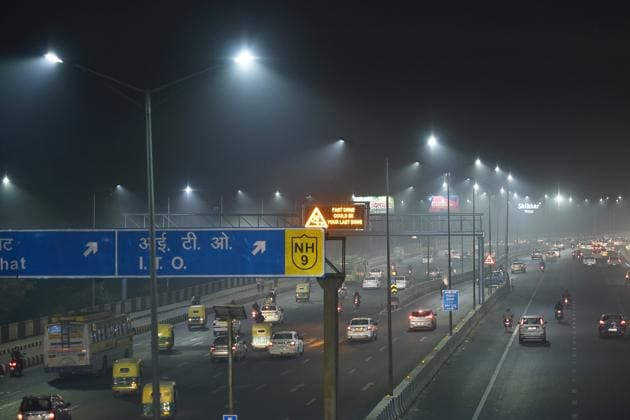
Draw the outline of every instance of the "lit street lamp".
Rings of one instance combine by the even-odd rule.
[[[142,95],[144,102],[143,108],[145,116],[146,154],[148,205],[149,231],[149,274],[150,280],[151,330],[152,385],[153,405],[152,410],[154,419],[159,419],[160,415],[160,380],[158,338],[156,253],[155,244],[155,202],[154,179],[153,139],[152,132],[153,128],[152,119],[152,99],[153,95],[164,91],[169,88],[214,70],[218,66],[211,66],[155,88],[140,88],[105,74],[76,63],[71,63],[77,68],[99,78],[116,84],[121,87]],[[242,50],[234,59],[235,64],[246,67],[252,64],[256,57],[248,50]],[[64,61],[54,52],[47,52],[44,57],[51,64],[60,64]],[[233,407],[231,403],[228,409],[229,414],[233,414]]]

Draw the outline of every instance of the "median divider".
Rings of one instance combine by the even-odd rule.
[[[502,285],[487,299],[485,303],[475,310],[471,310],[454,328],[452,336],[445,336],[420,362],[402,381],[395,389],[393,396],[385,396],[365,418],[369,420],[392,420],[401,418],[437,373],[440,368],[463,342],[472,330],[498,300],[508,293],[507,285]]]

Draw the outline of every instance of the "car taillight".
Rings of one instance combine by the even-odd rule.
[[[600,320],[599,323],[600,325],[604,325],[606,323],[602,320]]]
[[[626,321],[625,320],[621,320],[621,325],[625,325],[626,323]]]
[[[411,321],[413,318],[413,316],[409,315],[410,316],[408,317]]]
[[[544,324],[544,320],[542,318],[540,319],[539,320],[540,325],[543,325]]]
[[[47,418],[50,420],[54,420],[55,418],[55,413],[53,412],[51,412],[49,413]]]
[[[367,330],[372,330],[373,328],[371,325],[367,327]]]
[[[348,326],[347,329],[349,332],[351,330],[351,326]]]
[[[296,342],[295,341],[291,341],[290,344],[290,346],[295,346],[296,344]]]
[[[17,420],[23,420],[23,415],[22,413],[18,413],[17,416]]]
[[[12,367],[16,367],[17,363],[15,362],[11,362],[8,364]]]
[[[212,351],[210,352],[214,352],[216,350],[215,346],[211,346],[210,350]]]
[[[236,347],[234,344],[232,347],[233,352],[234,351],[236,351]]]
[[[433,318],[433,314],[429,314],[427,317],[428,319],[432,319]]]

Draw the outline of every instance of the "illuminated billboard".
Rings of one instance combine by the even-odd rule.
[[[448,208],[448,204],[446,196],[442,195],[432,195],[428,197],[429,205],[429,212],[434,213],[447,212]],[[450,210],[455,212],[459,211],[460,207],[459,195],[450,195]]]
[[[541,207],[541,203],[539,203],[519,202],[518,204],[517,202],[517,208],[525,213],[530,214],[532,214]]]
[[[354,203],[355,202],[365,202],[369,203],[369,214],[386,214],[386,196],[364,196],[362,197],[353,195],[352,199]],[[390,195],[389,200],[389,211],[392,212],[394,211],[394,199]]]
[[[340,204],[307,205],[303,207],[302,219],[304,227],[317,227],[332,230],[364,230],[367,223],[367,215],[368,203],[339,203]]]

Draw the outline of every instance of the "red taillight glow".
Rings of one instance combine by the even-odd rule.
[[[54,412],[50,412],[48,415],[48,419],[50,420],[54,420],[55,418],[55,414]]]
[[[433,314],[429,314],[427,317],[427,318],[432,319],[433,318]]]
[[[348,326],[347,329],[349,331],[351,331],[351,326]]]
[[[295,341],[291,341],[290,344],[290,346],[295,346],[296,344],[296,342]]]
[[[544,324],[544,320],[542,318],[540,319],[539,320],[540,325],[543,325]]]
[[[409,315],[409,318],[410,320],[413,319],[413,316]]]
[[[367,330],[371,331],[373,329],[373,325],[372,327],[371,325],[367,327]]]
[[[232,347],[233,352],[234,351],[236,351],[236,347],[234,344]]]
[[[210,350],[212,351],[210,352],[214,352],[216,350],[215,346],[211,346]]]
[[[621,320],[621,325],[625,325],[626,323],[626,321],[625,320]]]
[[[18,413],[17,416],[17,420],[23,420],[23,415],[22,413]]]
[[[600,325],[604,325],[605,322],[602,320],[600,320],[599,323]]]
[[[17,365],[17,363],[15,362],[11,362],[8,364],[12,367],[16,367]]]

